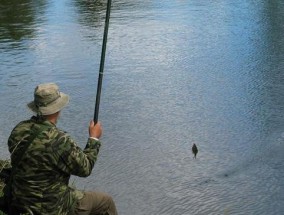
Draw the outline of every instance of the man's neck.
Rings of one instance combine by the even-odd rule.
[[[58,112],[50,115],[46,115],[45,118],[52,123],[56,125],[57,121],[59,117],[59,113],[61,112]]]

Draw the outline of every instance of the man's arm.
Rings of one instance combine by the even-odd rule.
[[[95,126],[93,121],[91,121],[89,127],[89,137],[85,149],[83,150],[79,147],[77,145],[73,139],[69,135],[65,135],[58,140],[60,142],[64,145],[59,148],[63,148],[57,152],[63,162],[62,164],[58,164],[59,168],[68,174],[74,175],[82,177],[86,177],[90,175],[98,156],[99,151],[101,144],[99,140],[102,134],[102,128],[100,123],[97,123]]]

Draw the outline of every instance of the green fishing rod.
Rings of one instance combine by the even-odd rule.
[[[96,124],[98,121],[99,109],[100,103],[100,99],[102,87],[103,74],[104,68],[105,57],[107,40],[109,24],[110,15],[111,7],[111,0],[108,0],[107,5],[105,22],[104,33],[102,47],[101,57],[99,74],[98,78],[97,89],[96,99],[94,115],[94,123]]]

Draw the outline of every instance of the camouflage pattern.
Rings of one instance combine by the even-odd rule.
[[[24,121],[18,124],[12,131],[8,141],[9,150],[11,154],[11,159],[12,167],[15,159],[21,152],[23,148],[23,144],[27,141],[32,132],[44,126],[44,130],[36,137],[27,150],[19,164],[15,174],[12,186],[13,202],[30,207],[36,214],[47,215],[59,215],[70,214],[74,208],[76,201],[83,197],[83,192],[74,189],[68,186],[70,177],[72,175],[83,177],[89,176],[97,159],[97,157],[101,143],[93,139],[89,138],[84,150],[78,147],[72,138],[66,133],[58,129],[55,125],[48,121],[41,120],[33,116],[30,120]]]

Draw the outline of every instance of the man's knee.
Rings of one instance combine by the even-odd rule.
[[[110,205],[115,205],[114,201],[112,197],[113,196],[109,196],[111,195],[106,194],[107,201],[109,204]]]
[[[113,215],[117,215],[117,212],[115,203],[113,199],[113,197],[106,193],[101,192],[97,193],[99,192],[94,192],[100,198],[102,203],[104,206],[101,208],[105,208],[104,211],[106,214]]]
[[[85,192],[85,195],[82,201],[86,201],[89,202],[90,205],[92,205],[92,209],[90,208],[91,211],[102,212],[112,214],[117,214],[116,209],[116,207],[113,198],[109,194],[102,192]]]
[[[112,196],[109,195],[109,194],[101,192],[93,192],[96,196],[97,194],[97,198],[99,198],[103,203],[104,201],[104,204],[111,206],[115,204],[113,199]]]

